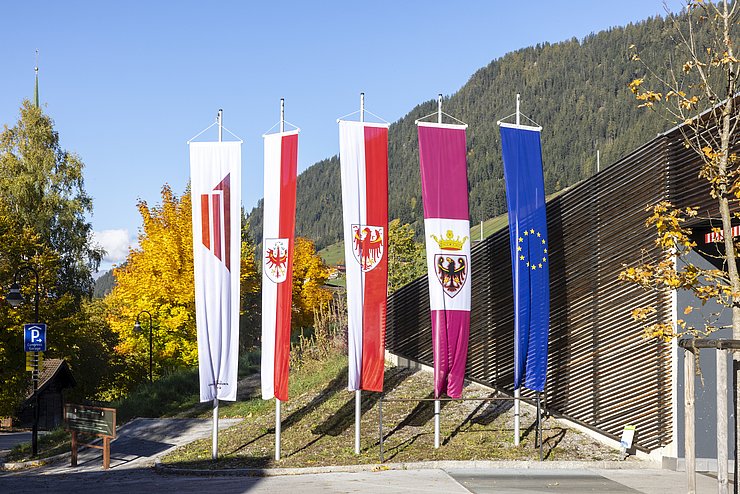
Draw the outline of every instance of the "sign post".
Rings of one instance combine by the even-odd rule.
[[[65,428],[71,431],[72,436],[71,455],[71,466],[77,466],[77,449],[80,444],[78,440],[78,433],[99,437],[103,439],[103,446],[86,443],[81,444],[89,447],[103,450],[103,469],[110,469],[110,441],[116,437],[116,410],[112,408],[104,408],[70,404],[65,404],[64,411]]]
[[[34,421],[32,433],[32,450],[34,458],[38,453],[38,425],[40,409],[40,401],[38,393],[39,377],[41,369],[42,356],[40,352],[46,351],[46,324],[37,322],[24,325],[24,349],[26,353],[26,370],[30,370],[32,373],[34,396]],[[36,313],[36,318],[38,321],[38,300],[37,298]]]

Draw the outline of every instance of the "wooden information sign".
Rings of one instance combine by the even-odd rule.
[[[87,443],[81,443],[81,445],[103,450],[103,469],[110,469],[110,441],[116,437],[116,410],[112,408],[105,408],[71,404],[65,404],[64,411],[65,428],[71,431],[72,436],[71,455],[71,466],[77,466],[77,449],[80,444],[78,440],[78,433],[103,438],[103,446]]]

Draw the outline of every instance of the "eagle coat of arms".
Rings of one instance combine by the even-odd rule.
[[[354,224],[352,227],[352,236],[353,242],[352,247],[355,258],[360,265],[363,272],[370,271],[376,267],[382,259],[384,251],[384,227]]]
[[[289,239],[285,238],[280,238],[276,239],[264,239],[264,269],[267,276],[270,280],[276,283],[282,283],[287,279],[288,257],[288,249]]]

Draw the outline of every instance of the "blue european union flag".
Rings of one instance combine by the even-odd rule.
[[[524,386],[535,391],[543,391],[546,379],[548,350],[549,314],[549,260],[543,172],[539,129],[502,124],[500,128],[508,210],[514,293],[514,355],[515,359],[514,380],[515,390],[520,387],[524,376]]]

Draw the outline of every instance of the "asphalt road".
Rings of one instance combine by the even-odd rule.
[[[172,448],[210,435],[212,421],[192,419],[138,419],[119,429],[119,438],[111,444],[111,470],[103,471],[100,450],[88,450],[81,453],[77,467],[71,467],[68,459],[42,467],[17,471],[0,471],[0,494],[77,493],[83,494],[180,493],[234,493],[265,494],[269,493],[322,494],[369,492],[387,494],[443,494],[490,494],[554,493],[675,494],[687,491],[685,473],[659,469],[599,470],[590,467],[561,469],[555,462],[521,468],[391,470],[312,474],[271,477],[178,475],[157,473],[152,467],[156,458]],[[698,475],[697,484],[699,494],[717,492],[716,481],[708,476]],[[234,421],[220,420],[221,427],[233,425]]]

